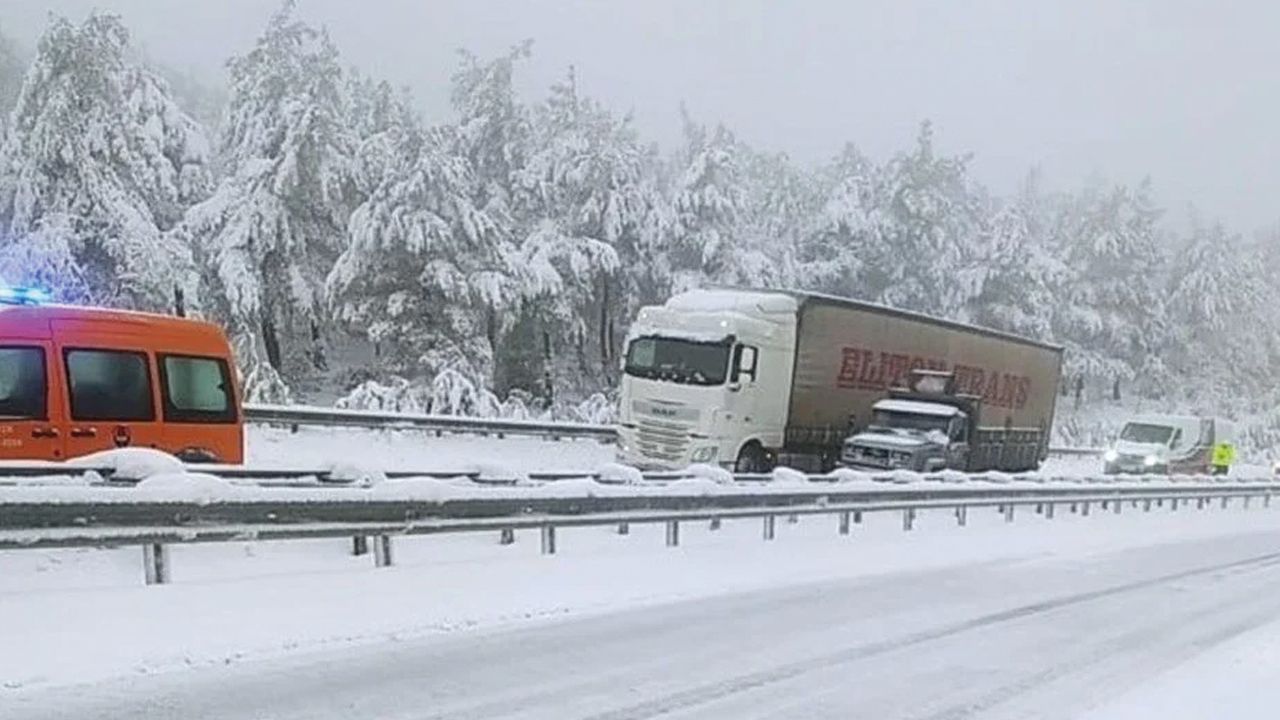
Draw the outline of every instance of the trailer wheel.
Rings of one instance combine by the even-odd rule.
[[[745,474],[763,474],[772,470],[768,454],[759,444],[752,442],[742,448],[736,460],[734,468],[736,473]]]

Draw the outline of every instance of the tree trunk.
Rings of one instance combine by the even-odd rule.
[[[601,279],[601,296],[599,326],[599,339],[601,358],[601,367],[607,374],[611,361],[610,314],[609,310],[610,300],[610,287],[608,275],[604,275]]]
[[[544,365],[543,369],[545,397],[549,408],[554,401],[554,386],[552,374],[552,348],[550,334],[544,329],[542,332]]]
[[[269,313],[264,313],[262,321],[262,333],[264,342],[264,346],[269,364],[278,372],[282,372],[282,366],[280,345],[275,322]]]

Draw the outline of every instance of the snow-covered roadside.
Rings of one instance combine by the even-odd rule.
[[[1280,621],[1238,636],[1170,670],[1152,681],[1122,695],[1088,714],[1083,720],[1272,720],[1280,715]]]
[[[915,532],[904,534],[896,517],[873,515],[848,538],[838,537],[831,517],[803,518],[798,525],[782,524],[775,543],[761,542],[758,521],[726,522],[718,533],[689,523],[676,550],[663,547],[660,527],[638,526],[625,538],[601,527],[562,531],[557,556],[540,557],[535,536],[521,533],[516,544],[501,547],[492,534],[398,539],[395,568],[374,569],[370,557],[350,557],[348,540],[177,546],[173,548],[174,585],[142,587],[138,549],[0,552],[0,676],[8,691],[276,655],[306,649],[429,634],[835,578],[1005,560],[1030,562],[1057,557],[1082,557],[1123,547],[1275,529],[1275,515],[1258,511],[1077,516],[1064,515],[1051,522],[1033,517],[1008,526],[993,512],[972,516],[969,528],[957,528],[948,512],[921,515]]]

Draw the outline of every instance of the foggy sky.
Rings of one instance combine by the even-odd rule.
[[[299,0],[301,17],[327,26],[348,64],[413,90],[428,120],[448,119],[448,79],[461,46],[483,55],[494,55],[528,37],[535,41],[533,58],[521,68],[521,93],[532,99],[574,64],[581,89],[619,111],[633,110],[641,133],[670,149],[680,136],[680,101],[701,121],[723,121],[743,139],[761,149],[786,152],[804,163],[828,159],[850,140],[876,159],[909,146],[922,119],[932,118],[943,151],[974,153],[974,175],[998,193],[1011,192],[1033,166],[1039,166],[1051,187],[1072,187],[1094,177],[1132,183],[1149,174],[1173,221],[1185,219],[1189,205],[1243,233],[1280,221],[1280,145],[1273,141],[1280,98],[1280,51],[1273,45],[1280,5],[1266,1],[1221,3],[1180,0],[968,0],[961,1],[647,0],[600,2],[536,0]],[[93,6],[120,13],[147,54],[159,61],[221,83],[225,58],[248,49],[277,4],[276,0],[0,0],[0,30],[31,48],[51,10],[80,20]]]

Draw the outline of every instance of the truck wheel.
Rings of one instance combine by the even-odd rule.
[[[768,455],[760,445],[753,443],[742,448],[735,463],[734,469],[736,473],[745,474],[763,474],[771,471]]]

